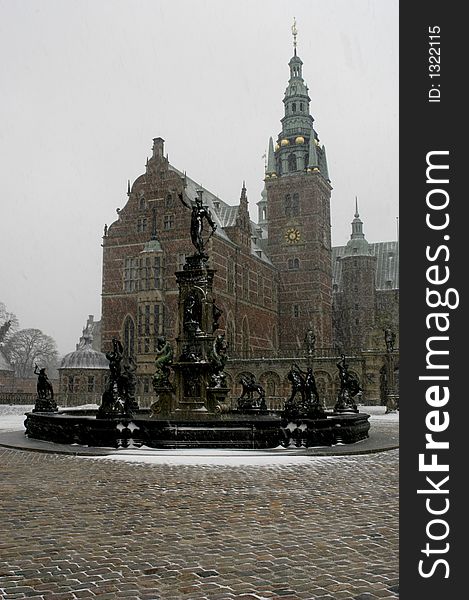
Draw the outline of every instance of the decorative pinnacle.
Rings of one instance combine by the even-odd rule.
[[[357,195],[355,199],[356,201],[356,208],[354,217],[357,218],[359,217],[358,206],[358,202]]]
[[[292,26],[291,29],[293,35],[294,41],[293,43],[294,47],[294,54],[296,57],[296,51],[297,43],[296,39],[298,31],[297,30],[296,23],[296,19],[294,16],[294,21]]]

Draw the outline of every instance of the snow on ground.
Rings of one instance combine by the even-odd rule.
[[[34,405],[6,405],[0,404],[0,431],[19,431],[24,430],[25,413],[31,411],[34,407]]]

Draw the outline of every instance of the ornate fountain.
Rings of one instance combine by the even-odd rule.
[[[119,339],[112,339],[112,349],[106,355],[109,362],[109,376],[98,410],[57,409],[51,389],[47,388],[43,370],[38,375],[38,399],[34,410],[26,415],[26,434],[31,437],[59,443],[115,447],[144,446],[153,448],[204,447],[241,448],[305,447],[355,442],[368,437],[369,415],[358,412],[353,398],[360,390],[358,382],[349,374],[344,354],[338,364],[341,385],[334,412],[326,411],[320,399],[313,372],[315,337],[312,330],[308,330],[305,340],[308,362],[306,371],[293,363],[288,376],[291,384],[291,394],[281,412],[267,410],[264,388],[252,379],[241,380],[243,391],[234,410],[227,400],[230,391],[224,370],[228,358],[226,342],[223,333],[219,333],[219,320],[222,314],[213,295],[214,270],[208,267],[207,241],[217,229],[200,189],[193,204],[181,194],[180,199],[183,205],[191,210],[191,240],[195,248],[194,254],[186,258],[183,269],[175,273],[179,289],[178,310],[179,331],[174,346],[163,336],[158,337],[153,382],[156,400],[149,409],[139,409],[135,398],[136,380],[136,365],[132,357],[125,356]],[[205,222],[211,228],[208,237],[203,235]]]

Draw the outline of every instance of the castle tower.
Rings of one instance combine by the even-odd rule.
[[[294,40],[294,54],[289,63],[290,77],[284,96],[284,116],[281,120],[282,128],[275,146],[270,140],[265,181],[267,195],[266,212],[268,232],[268,255],[279,271],[280,348],[284,351],[295,351],[303,346],[305,333],[309,327],[313,328],[320,347],[329,347],[332,342],[332,288],[330,202],[331,190],[325,151],[314,128],[314,120],[310,113],[310,100],[308,88],[302,77],[302,62],[296,52],[296,22],[292,29]]]
[[[345,325],[344,336],[344,342],[346,349],[362,349],[367,347],[367,337],[374,325],[376,293],[376,266],[377,260],[376,256],[371,254],[369,244],[363,233],[363,223],[359,216],[357,199],[353,223],[351,237],[346,247],[344,255],[341,259],[342,263],[342,321]]]

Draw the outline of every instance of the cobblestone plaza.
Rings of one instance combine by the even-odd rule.
[[[82,598],[145,600],[170,599],[308,599],[361,600],[398,597],[398,450],[359,455],[314,457],[300,463],[255,465],[223,466],[130,463],[79,456],[39,453],[1,447],[1,480],[0,597],[4,600],[27,598],[47,600],[72,600]]]

